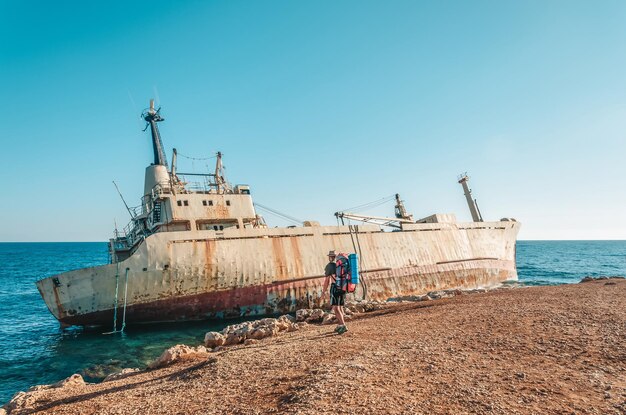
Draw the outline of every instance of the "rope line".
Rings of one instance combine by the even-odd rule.
[[[114,308],[113,327],[113,333],[117,332],[117,319],[118,303],[118,299],[119,277],[119,262],[117,262],[116,265],[116,277],[115,298]]]
[[[360,205],[341,210],[344,211],[361,211],[368,210],[381,205],[394,199],[395,199],[395,194],[393,195],[388,196]]]
[[[201,161],[213,159],[217,157],[216,155],[214,156],[207,157],[203,158],[193,157],[185,155],[177,151],[177,156],[180,156],[187,159]]]
[[[128,280],[129,268],[126,268],[125,277],[125,294],[123,310],[123,317],[122,326],[120,332],[123,332],[125,328],[126,324],[126,316],[127,300],[127,296]]]
[[[305,222],[296,218],[280,212],[276,210],[271,208],[255,202],[254,206],[262,209],[263,210],[280,217],[291,222],[301,225]]]

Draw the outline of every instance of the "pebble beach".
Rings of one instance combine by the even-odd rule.
[[[144,414],[148,413],[233,414],[287,413],[298,414],[548,414],[626,414],[626,350],[626,280],[618,278],[592,280],[577,284],[503,289],[429,301],[401,301],[367,313],[355,314],[345,335],[335,335],[332,324],[305,324],[297,330],[286,330],[275,336],[231,346],[199,349],[163,367],[132,371],[98,384],[85,383],[80,376],[71,377],[53,387],[38,387],[4,407],[11,414],[38,413],[61,414]]]

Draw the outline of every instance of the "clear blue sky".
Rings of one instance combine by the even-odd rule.
[[[456,175],[467,170],[485,218],[515,217],[524,223],[520,239],[626,239],[626,139],[626,1],[308,1],[66,2],[0,1],[0,133],[3,157],[0,166],[2,184],[0,241],[104,241],[112,234],[114,217],[121,226],[129,220],[111,182],[115,179],[131,205],[137,205],[142,192],[144,168],[151,162],[151,143],[138,114],[156,94],[166,119],[161,130],[169,159],[173,146],[182,153],[202,157],[222,150],[230,181],[251,184],[255,200],[297,217],[334,224],[333,212],[399,192],[415,216],[454,211],[461,220],[470,218]],[[201,170],[205,163],[186,160],[181,168]],[[337,197],[338,183],[346,193]],[[283,224],[268,216],[271,225]]]

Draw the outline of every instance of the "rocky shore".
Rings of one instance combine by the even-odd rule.
[[[445,291],[383,303],[354,304],[350,308],[349,332],[343,335],[333,334],[333,317],[322,310],[302,310],[294,316],[264,319],[230,326],[220,332],[207,332],[203,346],[178,345],[167,350],[146,370],[129,368],[99,384],[86,384],[78,374],[52,385],[38,386],[16,395],[0,412],[12,414],[40,413],[61,414],[145,414],[149,413],[238,414],[272,413],[325,414],[481,413],[490,414],[626,414],[626,283],[624,279],[588,279],[582,284],[473,292]]]

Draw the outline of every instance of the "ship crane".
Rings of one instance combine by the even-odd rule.
[[[366,223],[370,223],[382,226],[387,226],[399,229],[402,229],[401,223],[416,223],[412,215],[408,214],[401,199],[399,194],[395,194],[396,205],[395,206],[395,218],[384,217],[368,215],[364,215],[348,212],[336,212],[335,216],[342,221],[342,224],[345,224],[343,219],[360,221]]]
[[[474,222],[483,222],[482,215],[478,207],[477,200],[472,197],[472,191],[468,185],[469,177],[466,172],[458,176],[458,183],[462,185],[466,199],[472,218]]]
[[[335,216],[341,220],[344,225],[344,219],[362,221],[360,222],[376,224],[382,226],[387,226],[399,229],[401,229],[401,223],[415,223],[415,221],[403,219],[383,217],[361,215],[353,213],[345,212],[336,212]]]

